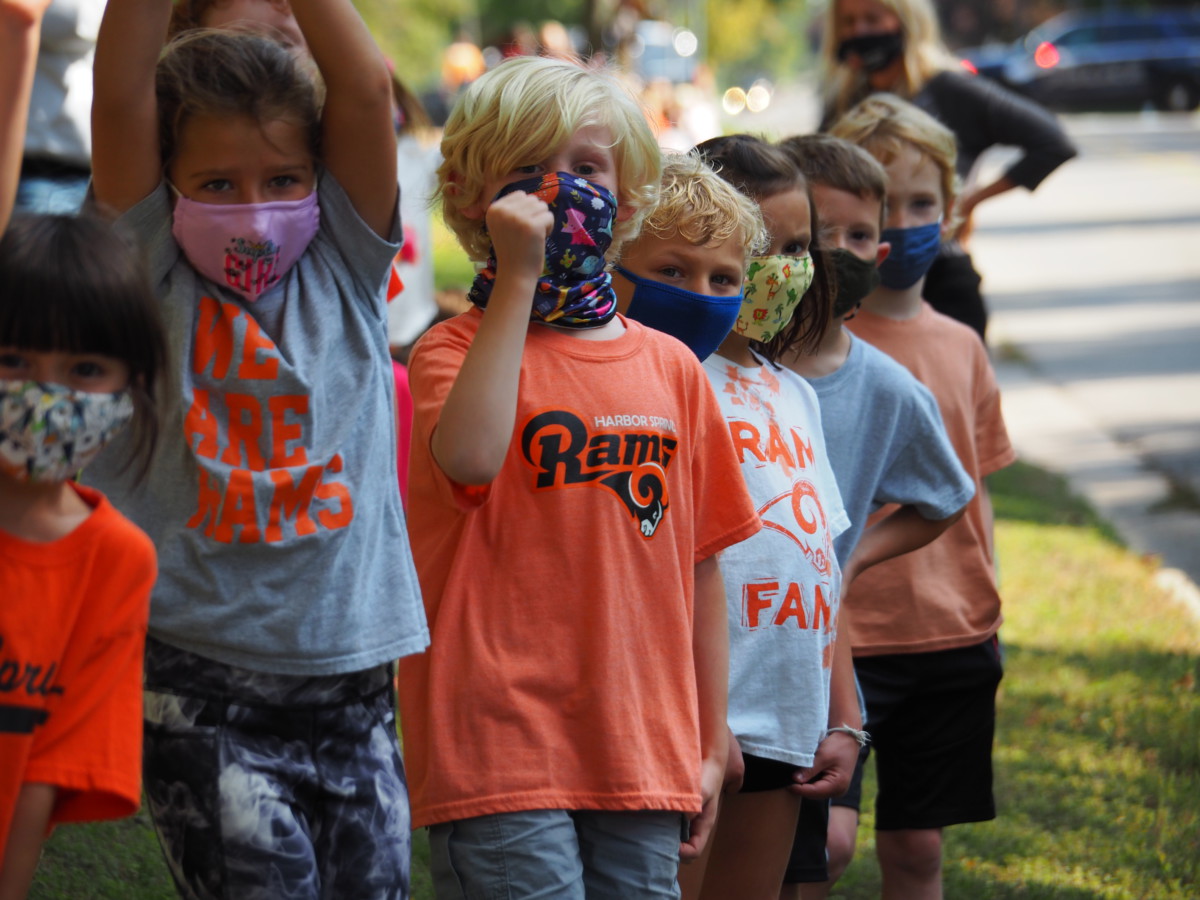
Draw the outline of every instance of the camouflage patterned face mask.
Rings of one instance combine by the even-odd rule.
[[[751,258],[744,283],[744,299],[733,332],[754,341],[767,343],[788,324],[814,277],[814,265],[810,256],[773,255]]]
[[[27,381],[0,381],[0,471],[20,481],[55,482],[68,480],[93,459],[133,416],[134,407],[129,390],[112,393],[95,393],[73,390],[62,385]]]

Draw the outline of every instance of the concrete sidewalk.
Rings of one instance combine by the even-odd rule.
[[[1029,363],[997,358],[993,352],[993,360],[1002,392],[1004,413],[1010,436],[1022,460],[1065,476],[1074,492],[1086,499],[1109,522],[1133,551],[1161,561],[1155,580],[1200,620],[1200,512],[1190,508],[1171,509],[1172,486],[1161,472],[1148,468],[1134,451],[1114,440],[1071,399],[1068,389],[1039,375]]]
[[[1200,617],[1200,415],[1200,125],[1200,116],[1129,115],[1064,115],[1063,121],[1081,152],[1032,193],[1015,190],[980,206],[972,249],[992,314],[989,339],[1004,394],[1004,412],[1022,458],[1065,476],[1135,551],[1162,560],[1161,580]]]

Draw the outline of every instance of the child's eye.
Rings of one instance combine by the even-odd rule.
[[[807,242],[799,241],[794,241],[785,245],[782,251],[783,255],[796,256],[805,256],[808,252],[808,246]]]
[[[232,190],[233,186],[231,181],[227,179],[214,179],[201,185],[201,190],[215,192],[224,192]]]
[[[683,277],[682,271],[676,267],[672,266],[663,266],[658,270],[659,274],[669,279],[674,279]]]
[[[274,189],[282,189],[290,187],[298,183],[298,179],[291,175],[279,175],[270,179],[268,186]]]
[[[711,283],[718,286],[727,286],[735,283],[735,279],[729,275],[723,274],[715,274],[710,278]]]
[[[594,174],[598,171],[597,167],[589,163],[586,163],[575,166],[575,173],[581,175],[590,175]]]
[[[858,242],[867,242],[871,240],[873,236],[872,234],[865,231],[857,230],[851,232],[849,236],[851,241]]]
[[[26,359],[22,354],[12,351],[0,351],[0,370],[17,370],[26,367]]]
[[[101,377],[107,374],[107,369],[103,364],[93,360],[83,360],[75,364],[72,368],[71,373],[76,377],[86,379]]]
[[[541,168],[539,164],[529,164],[527,165],[519,166],[514,169],[515,174],[516,173],[527,175],[537,174]]]

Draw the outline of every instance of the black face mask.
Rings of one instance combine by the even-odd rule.
[[[900,32],[883,33],[858,36],[845,39],[837,47],[837,59],[844,62],[850,54],[856,56],[861,60],[863,70],[869,73],[878,71],[888,66],[903,53],[904,45],[904,35]]]
[[[848,250],[841,248],[836,248],[829,253],[836,272],[837,293],[833,308],[834,317],[839,318],[857,307],[862,301],[880,282],[879,272],[873,261],[863,260]]]

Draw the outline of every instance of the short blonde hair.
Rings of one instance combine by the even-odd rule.
[[[490,246],[482,219],[467,218],[464,209],[486,199],[481,196],[487,182],[561,147],[579,128],[599,123],[612,132],[612,152],[616,167],[618,208],[633,209],[635,214],[615,224],[611,257],[623,242],[638,234],[645,212],[655,203],[661,171],[661,154],[641,106],[610,71],[585,68],[576,62],[538,57],[518,57],[505,62],[473,82],[457,102],[445,126],[441,148],[444,160],[438,171],[438,185],[445,221],[473,260],[485,260]]]
[[[939,170],[946,218],[950,222],[959,187],[959,178],[956,171],[957,144],[954,134],[926,112],[892,94],[881,93],[872,95],[855,106],[834,123],[829,133],[864,148],[884,166],[888,165],[906,145],[914,148],[933,162]]]
[[[714,172],[699,154],[691,153],[669,153],[664,156],[661,186],[658,202],[647,214],[641,232],[664,240],[679,235],[696,247],[734,239],[740,240],[747,257],[760,253],[769,244],[761,213],[757,205]]]
[[[904,41],[903,56],[903,83],[893,87],[892,92],[910,99],[937,73],[957,67],[957,62],[944,43],[936,11],[931,0],[877,0],[900,19]],[[864,72],[854,70],[838,57],[837,18],[838,0],[828,0],[821,52],[827,106],[836,118],[870,91]]]

